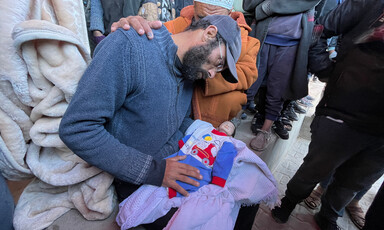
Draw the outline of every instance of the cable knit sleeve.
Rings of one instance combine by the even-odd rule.
[[[103,9],[100,0],[91,0],[91,5],[90,22],[90,26],[89,30],[91,31],[95,31],[97,30],[104,34],[105,32],[103,18]]]
[[[151,184],[157,185],[161,185],[162,178],[165,168],[165,162],[155,162],[152,156],[144,153],[130,146],[123,144],[108,131],[105,126],[111,121],[115,114],[122,106],[129,92],[136,84],[131,75],[131,70],[130,66],[132,49],[133,45],[129,42],[123,34],[122,30],[118,30],[110,35],[104,40],[100,44],[95,51],[95,56],[90,65],[80,80],[77,90],[64,115],[60,125],[59,134],[64,143],[76,154],[90,164],[99,168],[122,180],[136,184],[140,184],[147,180],[148,172],[156,170],[160,177],[155,181],[151,181]]]
[[[305,12],[309,10],[314,7],[320,0],[268,0],[264,1],[260,0],[244,0],[243,5],[244,10],[249,12],[253,12],[257,21],[263,20],[271,16],[278,15],[282,15],[295,14]]]

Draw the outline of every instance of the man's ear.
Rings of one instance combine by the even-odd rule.
[[[202,38],[204,42],[210,41],[216,39],[217,31],[218,33],[217,27],[213,25],[211,25],[207,27],[204,31],[203,36]]]

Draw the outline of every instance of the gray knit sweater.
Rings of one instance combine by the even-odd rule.
[[[60,137],[73,152],[91,164],[124,181],[136,184],[147,183],[145,184],[161,185],[165,168],[165,163],[162,159],[178,150],[178,142],[184,135],[185,130],[193,121],[188,117],[192,93],[192,82],[184,80],[175,65],[177,47],[164,26],[158,30],[154,30],[155,35],[153,40],[149,40],[144,36],[140,36],[132,29],[128,31],[119,30],[111,34],[98,45],[93,60],[80,81],[76,92],[60,124]]]

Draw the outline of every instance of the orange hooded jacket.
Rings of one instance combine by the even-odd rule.
[[[256,59],[260,46],[259,40],[258,39],[247,36],[251,29],[246,23],[244,16],[241,12],[232,12],[230,15],[233,19],[237,21],[241,31],[241,37],[242,43],[241,54],[236,64],[238,79],[238,83],[229,83],[222,77],[221,73],[217,73],[214,78],[205,80],[205,84],[200,86],[196,86],[194,90],[192,102],[193,113],[194,119],[200,119],[211,123],[214,127],[218,127],[223,122],[231,119],[237,115],[247,101],[246,94],[243,92],[246,90],[256,81],[258,74],[256,66]],[[190,5],[182,9],[179,17],[171,21],[164,23],[170,33],[174,34],[182,32],[190,25],[194,16],[194,6]]]

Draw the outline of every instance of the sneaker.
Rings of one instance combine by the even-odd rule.
[[[295,112],[301,114],[305,114],[306,112],[306,110],[302,107],[299,105],[298,104],[296,101],[291,101],[293,102],[289,102],[291,103],[288,105],[293,107]]]
[[[289,134],[288,130],[285,129],[285,125],[279,120],[275,121],[272,127],[272,128],[277,135],[278,136],[282,139],[285,140],[289,139]]]
[[[265,118],[264,117],[264,116],[259,113],[256,113],[253,118],[251,124],[251,129],[254,134],[257,134],[258,132],[262,127],[264,123]]]
[[[247,109],[247,111],[251,113],[251,114],[255,114],[257,112],[255,103],[252,101],[248,104]]]
[[[272,216],[277,223],[286,223],[288,220],[290,215],[294,209],[296,205],[296,204],[291,202],[287,197],[285,197],[281,200],[281,204],[280,207],[275,207],[272,211]]]
[[[255,150],[258,151],[263,151],[267,148],[270,143],[271,139],[271,132],[259,129],[257,132],[256,137],[253,138],[250,143],[250,147]]]
[[[244,112],[242,112],[242,114],[240,116],[241,119],[244,120],[247,118],[247,114]]]
[[[230,122],[232,122],[234,124],[235,128],[235,129],[239,127],[241,123],[241,120],[239,118],[235,117],[231,119]]]
[[[291,131],[292,129],[292,125],[289,124],[287,125],[284,124],[284,128],[288,131]]]
[[[281,116],[280,118],[281,122],[285,125],[290,125],[292,128],[292,122],[289,118],[285,116]]]
[[[314,218],[316,223],[319,227],[322,230],[340,230],[340,229],[337,224],[338,223],[329,220],[318,213],[314,215]]]
[[[301,99],[297,101],[298,103],[304,106],[309,107],[313,107],[313,105],[310,100],[309,100],[304,97],[304,98]]]
[[[298,121],[298,117],[296,113],[295,112],[293,107],[288,107],[282,112],[284,115],[284,116],[293,121]]]
[[[329,53],[329,59],[334,62],[337,60],[335,60],[337,56],[337,51],[333,51],[330,55]]]
[[[311,101],[312,101],[316,98],[311,97],[313,96],[307,95],[305,98]]]

